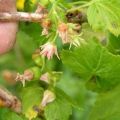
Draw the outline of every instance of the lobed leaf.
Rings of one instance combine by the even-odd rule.
[[[56,97],[55,101],[54,101],[46,106],[45,110],[45,114],[46,120],[68,120],[70,115],[72,114],[72,107],[67,96],[62,90],[58,89],[56,89],[55,94],[56,92]]]
[[[36,118],[37,116],[37,111],[34,110],[35,105],[36,106],[39,106],[42,99],[43,93],[43,89],[40,87],[36,87],[38,86],[34,87],[27,87],[23,89],[21,96],[22,98],[23,112],[27,118],[32,119],[32,118]]]
[[[120,82],[120,75],[119,77],[120,71],[120,57],[118,54],[117,56],[110,53],[107,49],[102,46],[97,42],[93,40],[90,40],[90,42],[73,51],[63,51],[62,54],[62,59],[63,63],[79,75],[81,75],[79,76],[88,82],[89,80],[97,85],[97,88],[105,90],[105,89],[109,89],[111,88]]]
[[[93,2],[89,7],[87,12],[88,20],[89,24],[94,28],[92,29],[106,29],[110,31],[112,33],[117,36],[120,34],[120,6],[119,8],[120,4],[120,1],[118,0],[93,0]]]
[[[98,97],[94,107],[93,108],[89,117],[89,120],[119,120],[120,118],[120,96],[119,98],[120,90],[120,86],[119,86],[113,90],[103,94],[100,94]]]

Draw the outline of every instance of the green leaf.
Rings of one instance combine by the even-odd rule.
[[[101,94],[99,95],[95,104],[95,105],[92,110],[90,116],[89,120],[119,120],[120,118],[120,95],[119,97],[120,93],[120,86],[119,86],[112,91],[106,92],[108,93]]]
[[[108,46],[107,46],[110,52],[114,53],[115,54],[120,54],[120,36],[117,37],[110,33],[108,34],[108,38],[109,42],[108,40]]]
[[[27,34],[23,31],[19,30],[17,34],[17,46],[15,47],[21,47],[19,48],[24,56],[29,57],[30,60],[31,58],[30,59],[31,56],[30,55],[32,54],[36,47],[34,41],[29,35],[30,34]],[[29,43],[29,47],[25,46]],[[14,49],[19,49],[17,48],[16,48]]]
[[[119,83],[120,75],[120,56],[116,56],[108,52],[107,49],[102,46],[97,42],[93,41],[95,40],[90,40],[90,42],[73,51],[63,51],[62,54],[62,60],[65,65],[66,65],[75,72],[79,74],[78,75],[85,80],[88,81],[95,83],[96,86],[97,84],[97,88],[105,90],[105,89],[109,89],[115,85]]]
[[[20,116],[8,109],[4,108],[0,108],[0,120],[26,120],[26,119]]]
[[[30,41],[26,41],[27,43],[28,44],[28,42],[30,42],[29,45],[31,42],[33,46],[34,44],[35,48],[36,48],[43,44],[45,42],[47,41],[45,40],[49,39],[44,37],[45,36],[41,36],[42,31],[42,27],[38,24],[40,23],[21,23],[20,25],[21,31],[25,32],[30,38],[29,40]],[[31,48],[34,46],[29,47],[31,46],[27,47],[27,48]],[[24,36],[25,41],[26,39],[25,38]],[[31,38],[31,41],[30,40]]]
[[[34,106],[36,106],[40,105],[40,103],[42,99],[43,93],[43,89],[39,87],[35,86],[37,87],[27,87],[23,89],[21,96],[22,98],[23,112],[27,118],[32,119],[32,118],[36,118],[37,117],[37,113],[34,109]]]
[[[100,28],[109,30],[111,32],[115,35],[116,35],[116,36],[120,34],[120,6],[119,8],[120,4],[120,1],[118,0],[93,0],[91,5],[89,7],[87,12],[88,20],[89,24],[94,28],[92,29],[100,29]]]
[[[72,107],[70,103],[69,104],[69,99],[65,96],[67,96],[62,90],[58,89],[56,89],[55,94],[56,92],[56,97],[55,101],[54,101],[46,106],[45,111],[45,116],[47,120],[68,120],[70,115],[72,114]]]

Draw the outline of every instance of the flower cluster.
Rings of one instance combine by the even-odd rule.
[[[80,42],[83,43],[85,43],[84,39],[81,38],[82,34],[83,33],[78,33],[77,34],[76,29],[80,29],[81,28],[80,25],[76,24],[69,23],[69,24],[68,24],[63,23],[59,24],[58,28],[58,32],[59,36],[62,40],[63,45],[64,44],[69,43],[71,48],[71,45],[73,45],[77,47],[80,46]]]
[[[41,46],[41,50],[40,55],[47,57],[49,60],[52,59],[52,58],[54,54],[56,55],[58,59],[60,59],[58,55],[56,42],[54,41],[58,38],[56,37],[60,37],[63,44],[70,44],[70,49],[73,44],[76,47],[80,46],[81,43],[85,43],[84,39],[82,39],[82,33],[80,33],[81,28],[81,24],[77,23],[67,23],[63,22],[64,20],[60,17],[64,17],[62,16],[61,16],[57,13],[57,9],[58,10],[63,13],[65,12],[61,6],[60,6],[56,3],[49,11],[48,13],[47,11],[47,15],[46,18],[41,21],[40,23],[42,27],[42,31],[41,35],[44,35],[48,40],[45,44]],[[45,7],[44,7],[39,4],[38,5],[36,12],[37,13],[45,12],[46,11]]]
[[[85,43],[85,40],[81,37],[82,35],[82,33],[77,33],[75,30],[79,28],[80,30],[80,26],[79,26],[75,24],[71,24],[73,23],[69,24],[61,23],[58,25],[57,33],[61,39],[63,44],[69,43],[70,45],[70,49],[72,45],[76,46],[76,47],[80,46],[80,43]],[[47,43],[41,46],[42,51],[39,53],[44,56],[46,56],[49,60],[53,57],[54,53],[56,55],[58,59],[60,59],[58,55],[57,48],[55,44],[51,42],[47,42]],[[48,24],[50,24],[50,20],[49,22],[47,21],[46,21],[43,26],[45,26],[42,28],[44,28],[42,32],[42,35],[47,35],[49,34],[48,29],[49,29],[48,25],[49,26]]]

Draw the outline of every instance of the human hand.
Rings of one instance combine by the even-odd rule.
[[[5,53],[9,51],[13,46],[15,42],[16,35],[17,29],[17,22],[0,22],[0,55]],[[16,0],[0,0],[0,12],[5,12],[16,11]]]

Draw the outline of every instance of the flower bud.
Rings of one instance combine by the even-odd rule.
[[[32,58],[37,66],[42,67],[43,65],[43,59],[40,55],[40,49],[36,49],[34,53],[32,54]]]
[[[22,83],[23,87],[25,87],[25,81],[27,80],[25,76],[19,73],[17,73],[17,75],[15,79],[17,81],[23,82]]]
[[[49,103],[53,102],[54,101],[56,97],[54,93],[53,92],[49,90],[45,90],[44,93],[43,98],[41,103],[41,107],[43,107],[43,108]]]
[[[24,71],[24,76],[26,76],[26,79],[31,80],[32,80],[34,76],[33,72],[29,69]]]
[[[46,73],[42,74],[40,78],[40,80],[41,80],[49,84],[50,82],[50,75],[47,71]]]
[[[28,81],[35,80],[39,80],[39,78],[41,75],[41,69],[40,69],[37,67],[34,67],[30,68],[24,71],[24,74],[17,73],[17,75],[15,79],[17,81],[23,82],[22,83],[24,88],[25,85],[25,82]]]
[[[52,85],[53,85],[57,84],[55,83],[58,82],[58,80],[59,80],[62,73],[63,72],[57,72],[53,71],[51,72],[47,72],[41,75],[40,80]]]
[[[39,80],[39,79],[41,75],[41,69],[40,68],[35,66],[36,67],[32,67],[28,69],[32,71],[34,76],[32,80]]]

